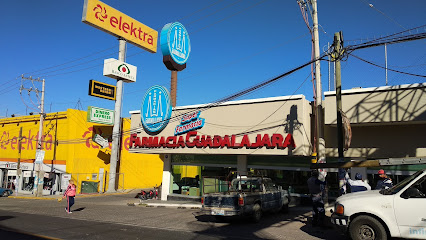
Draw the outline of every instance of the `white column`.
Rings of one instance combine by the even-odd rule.
[[[172,175],[171,155],[170,154],[166,154],[162,157],[163,163],[163,170],[162,183],[161,196],[161,200],[166,201],[167,201],[167,196],[169,195],[170,191],[170,190]]]
[[[237,170],[240,174],[245,175],[247,175],[247,170],[248,172],[247,165],[247,155],[238,155],[237,158]]]

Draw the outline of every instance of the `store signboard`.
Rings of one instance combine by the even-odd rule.
[[[71,179],[71,174],[62,174],[61,181],[61,189],[67,189],[69,182]]]
[[[87,121],[89,122],[100,123],[100,124],[113,125],[114,123],[114,112],[115,111],[106,109],[90,106],[88,107],[87,116]]]
[[[192,131],[199,129],[203,127],[205,123],[205,119],[199,117],[201,112],[199,109],[198,111],[192,112],[183,116],[179,125],[175,127],[174,136],[179,135]]]
[[[36,164],[40,164],[43,163],[44,158],[45,154],[45,151],[43,150],[37,149],[36,151],[36,155],[35,162]]]
[[[9,169],[7,173],[9,177],[10,176],[17,176],[17,170],[11,170]]]
[[[116,86],[107,84],[93,80],[90,80],[89,83],[89,95],[92,96],[98,97],[111,100],[115,100],[116,98]]]
[[[106,148],[110,145],[109,144],[108,140],[104,138],[98,134],[95,134],[93,138],[93,141],[101,146],[102,150],[104,148]]]
[[[141,111],[141,121],[145,131],[149,134],[156,134],[162,131],[167,125],[170,119],[172,111],[171,100],[170,95],[168,91],[165,87],[156,85],[150,88],[145,94],[142,104]]]
[[[110,57],[109,59],[105,59],[104,62],[103,75],[111,78],[124,80],[122,81],[126,82],[136,82],[137,68],[137,67]]]
[[[160,43],[163,56],[171,56],[174,61],[179,64],[182,65],[186,63],[188,59],[191,49],[190,41],[188,33],[184,26],[178,22],[169,23],[164,26],[161,32],[160,39]]]
[[[83,22],[101,30],[114,36],[123,38],[127,41],[152,53],[157,52],[157,44],[158,32],[136,20],[117,10],[98,0],[85,0],[84,3],[82,20]]]

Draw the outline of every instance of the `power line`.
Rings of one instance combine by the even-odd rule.
[[[360,0],[363,2],[371,8],[375,10],[390,20],[397,25],[403,29],[407,29],[404,27],[395,20],[389,16],[387,15],[383,12],[376,8],[373,4],[369,3],[365,0]]]
[[[399,73],[413,76],[419,77],[423,77],[425,78],[426,76],[425,75],[421,75],[410,73],[400,71],[384,67],[369,61],[359,57],[351,53],[348,54],[362,61],[372,65],[383,69],[387,69],[387,70]]]

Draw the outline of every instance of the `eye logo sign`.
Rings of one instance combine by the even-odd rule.
[[[103,22],[104,22],[104,18],[105,20],[108,16],[106,12],[105,6],[104,9],[100,4],[96,4],[98,5],[92,10],[96,12],[95,15],[96,18]],[[102,18],[98,17],[99,13],[100,14]]]
[[[126,64],[122,64],[118,66],[118,71],[123,73],[126,74],[130,74],[130,70],[128,66]]]

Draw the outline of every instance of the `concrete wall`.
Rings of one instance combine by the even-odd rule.
[[[345,90],[342,94],[342,103],[343,109],[351,123],[352,135],[352,139],[350,147],[345,153],[345,157],[360,158],[378,158],[401,157],[426,157],[426,84],[414,84],[410,85],[395,86],[361,89]],[[330,157],[338,157],[337,147],[336,106],[335,92],[327,92],[325,95],[325,127],[326,155]]]
[[[180,118],[175,117],[201,108],[200,118],[205,118],[205,126],[198,130],[198,135],[223,136],[237,135],[237,142],[241,141],[243,135],[248,135],[251,143],[255,143],[257,134],[281,134],[285,138],[288,133],[292,134],[296,145],[296,149],[268,149],[265,147],[255,149],[241,148],[237,149],[227,148],[198,148],[194,147],[190,148],[186,147],[168,148],[132,148],[129,152],[152,153],[198,154],[259,154],[282,155],[310,155],[311,148],[310,137],[310,121],[311,107],[303,95],[288,97],[282,97],[237,101],[229,102],[203,110],[203,105],[178,107],[173,110],[171,120],[163,131],[155,136],[162,137],[174,136],[175,127],[180,123]],[[150,137],[141,126],[141,120],[140,111],[134,111],[131,116],[131,129],[140,128],[139,137]]]
[[[359,89],[346,90],[342,91],[342,104],[343,110],[352,124],[364,124],[364,125],[377,123],[381,124],[398,122],[403,123],[426,123],[426,83],[422,84],[417,84]],[[336,104],[335,91],[331,92],[325,92],[324,109],[325,107],[325,124],[336,124]]]

